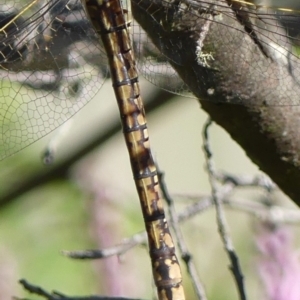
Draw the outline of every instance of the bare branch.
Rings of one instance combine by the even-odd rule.
[[[253,200],[243,199],[236,200],[231,198],[231,194],[237,187],[229,182],[226,182],[223,186],[219,187],[218,194],[224,206],[234,210],[249,214],[262,221],[267,222],[280,224],[281,223],[295,225],[300,224],[300,210],[285,208],[278,206],[267,206],[265,203],[255,202]],[[100,250],[92,250],[62,251],[63,254],[71,258],[78,259],[101,259],[115,255],[121,255],[136,246],[140,245],[144,245],[147,243],[146,232],[142,232],[136,234],[131,237],[126,239],[120,244]],[[214,203],[212,196],[207,194],[190,194],[186,193],[182,194],[172,194],[172,197],[177,199],[192,200],[196,202],[189,205],[177,215],[178,223],[185,222],[213,207]],[[250,177],[244,179],[240,176],[229,175],[225,175],[232,178],[236,178],[236,182],[240,180],[238,187],[245,187],[251,186],[255,187],[254,182],[260,182],[261,176],[255,176],[251,179]],[[260,187],[259,183],[256,187]]]
[[[33,285],[29,283],[26,280],[22,279],[19,282],[27,291],[36,295],[38,295],[45,298],[45,299],[52,300],[143,300],[141,299],[134,298],[115,297],[95,296],[87,296],[81,297],[83,296],[77,297],[70,297],[58,292],[54,291],[50,293],[38,286]]]
[[[147,237],[146,232],[144,232],[136,234],[129,239],[124,240],[123,243],[115,246],[100,250],[94,250],[72,251],[63,251],[62,253],[67,256],[71,258],[80,259],[100,259],[110,257],[110,256],[121,255],[138,245],[143,245],[147,244]]]
[[[145,0],[132,0],[133,15],[150,37],[158,49],[168,58],[170,63],[190,89],[200,99],[201,107],[243,147],[247,154],[261,169],[269,175],[276,184],[299,205],[300,201],[300,141],[299,137],[300,119],[300,107],[295,105],[299,105],[300,86],[297,80],[299,72],[299,60],[295,58],[287,48],[288,42],[284,30],[280,28],[277,21],[269,15],[265,27],[258,24],[264,17],[258,18],[256,11],[251,11],[251,20],[258,22],[251,25],[256,37],[245,30],[245,25],[241,23],[240,15],[225,0],[211,1],[194,1],[190,0],[182,1],[178,9],[171,10],[172,1],[157,0],[153,1]],[[212,53],[212,58],[206,66],[197,62],[200,54]],[[197,49],[203,30],[207,30],[201,53]],[[272,40],[271,33],[276,27],[278,40]],[[276,49],[282,49],[283,53],[276,58]],[[239,103],[244,105],[224,105],[228,102]],[[212,19],[209,28],[205,27],[208,19]]]
[[[185,243],[184,238],[179,227],[179,219],[177,214],[175,210],[174,202],[168,191],[164,178],[164,174],[160,171],[158,167],[157,167],[159,179],[160,184],[163,196],[168,205],[168,210],[170,217],[170,226],[173,228],[179,250],[181,254],[181,257],[185,263],[189,274],[192,281],[195,292],[197,296],[197,299],[202,300],[206,300],[207,298],[205,291],[204,286],[199,277],[197,273],[196,267],[192,258],[192,256],[187,247]]]
[[[204,151],[206,158],[207,167],[209,178],[210,183],[212,191],[212,198],[216,208],[217,223],[219,232],[225,249],[227,253],[231,263],[231,267],[230,268],[232,272],[236,282],[239,294],[241,300],[246,300],[245,285],[244,287],[243,276],[238,257],[234,248],[232,240],[229,232],[229,228],[226,219],[222,204],[222,200],[219,194],[218,183],[215,177],[215,168],[214,163],[212,159],[212,153],[210,148],[208,134],[208,130],[212,123],[211,119],[209,119],[204,127],[203,137],[204,145]]]

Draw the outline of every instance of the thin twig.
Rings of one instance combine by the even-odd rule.
[[[215,178],[219,180],[219,181],[223,183],[232,182],[235,186],[240,187],[260,187],[266,190],[270,191],[278,189],[277,185],[266,175],[264,174],[259,174],[255,176],[245,175],[236,175],[227,173],[223,171],[222,172],[218,171],[215,171]]]
[[[78,259],[101,259],[117,255],[121,255],[138,245],[147,244],[147,237],[146,232],[142,232],[132,236],[132,237],[123,241],[124,242],[115,246],[99,250],[92,250],[66,251],[62,251],[63,254],[71,258]]]
[[[179,226],[179,219],[175,210],[174,202],[169,193],[166,184],[164,180],[164,175],[157,166],[159,180],[163,196],[168,205],[168,210],[170,217],[169,221],[176,237],[177,243],[181,256],[185,263],[189,274],[193,284],[196,295],[199,300],[206,300],[207,298],[204,287],[197,273],[196,267],[192,258],[184,241],[184,239]]]
[[[198,201],[192,204],[187,206],[183,211],[178,214],[178,220],[179,222],[183,222],[190,219],[198,214],[203,212],[212,207],[213,207],[214,204],[211,197],[212,196],[206,195],[196,199],[198,199]]]
[[[206,158],[207,167],[209,178],[210,183],[212,190],[212,196],[216,209],[217,222],[218,228],[223,244],[231,262],[231,266],[230,268],[232,272],[236,282],[239,294],[241,300],[246,300],[246,296],[245,289],[243,281],[243,277],[239,262],[238,256],[236,255],[235,251],[229,232],[224,212],[222,205],[222,202],[219,197],[217,181],[215,177],[215,170],[214,165],[212,159],[212,154],[209,143],[208,130],[212,123],[211,119],[209,118],[204,126],[203,137],[204,147],[204,151]]]
[[[143,300],[141,299],[134,298],[116,297],[97,296],[95,295],[89,296],[71,297],[67,296],[61,293],[54,291],[50,293],[38,286],[33,285],[29,283],[26,280],[22,279],[18,282],[24,287],[24,289],[33,294],[38,295],[45,298],[49,300]]]
[[[224,188],[225,192],[220,192],[220,199],[225,206],[231,209],[247,213],[263,221],[268,222],[291,224],[300,224],[300,212],[299,210],[284,208],[277,206],[267,206],[263,203],[251,201],[246,199],[235,200],[228,197],[228,195],[231,191],[230,188],[223,186],[219,191]],[[147,242],[146,232],[140,232],[125,240],[120,244],[100,250],[88,250],[66,251],[62,251],[63,254],[74,259],[101,259],[116,255],[121,255],[138,245],[145,245]],[[193,217],[198,215],[213,207],[214,203],[213,199],[211,195],[195,194],[175,194],[174,197],[188,199],[197,200],[197,202],[189,205],[177,215],[177,219],[179,223],[189,220]]]

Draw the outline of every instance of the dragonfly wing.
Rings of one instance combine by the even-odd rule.
[[[2,26],[0,30],[0,76],[1,80],[0,97],[0,159],[17,152],[55,129],[67,120],[85,105],[97,92],[101,87],[107,74],[106,61],[106,54],[97,41],[97,36],[85,13],[80,1],[52,0],[41,5],[37,4],[29,7],[32,2],[27,3],[22,9],[11,7],[8,11],[6,6],[0,7],[0,22]]]
[[[155,47],[154,43],[150,40],[145,32],[139,24],[135,20],[132,27],[133,37],[133,42],[135,53],[137,57],[137,63],[138,69],[145,79],[157,86],[165,90],[188,97],[194,97],[194,95],[190,93],[189,89],[176,72],[169,62],[171,60],[168,56],[164,55],[164,51],[162,51]]]

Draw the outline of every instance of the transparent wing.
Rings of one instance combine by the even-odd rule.
[[[106,55],[99,43],[95,32],[86,17],[85,12],[79,0],[51,0],[46,1],[34,0],[29,1],[19,0],[15,1],[1,0],[0,5],[0,160],[16,152],[52,131],[81,109],[96,93],[100,89],[107,74]]]
[[[225,18],[234,21],[238,20],[240,27],[227,27],[236,30],[256,44],[261,52],[271,63],[275,61],[300,87],[300,61],[298,56],[300,43],[300,6],[299,1],[288,0],[252,1],[230,0],[187,0],[179,1],[155,0],[146,7],[144,0],[133,0],[132,5],[138,6],[152,16],[154,28],[157,24],[164,29],[166,34],[172,38],[169,43],[160,42],[164,34],[163,29],[159,33],[154,46],[152,42],[138,25],[133,25],[133,39],[136,43],[139,71],[153,84],[174,93],[192,97],[188,88],[177,76],[170,64],[185,65],[179,52],[184,51],[183,37],[177,39],[176,36],[185,32],[186,36],[192,35],[197,30],[203,34],[203,45],[199,45],[199,59],[194,63],[203,66],[203,77],[207,76],[213,68],[214,55],[217,51],[217,47],[221,47],[228,52],[228,60],[231,55],[241,55],[229,53],[236,50],[230,46],[234,41],[234,36],[225,39],[221,34],[217,42],[209,41],[209,49],[204,47],[208,38],[204,36]],[[273,74],[266,68],[260,72],[265,73],[261,79],[270,79],[281,80],[279,72]],[[276,105],[299,105],[300,101],[287,100],[283,103],[272,103]],[[258,64],[256,68],[258,73],[262,67]],[[246,47],[246,43],[242,44],[242,36],[240,47]],[[209,23],[208,28],[204,27]]]
[[[152,42],[148,37],[146,33],[142,28],[137,22],[138,21],[133,20],[132,28],[131,29],[133,37],[133,44],[136,57],[137,61],[137,65],[139,73],[147,80],[156,86],[175,94],[182,95],[186,97],[195,97],[189,90],[188,86],[181,80],[177,73],[174,69],[169,62],[173,60],[172,57],[164,56],[162,49],[158,49]]]

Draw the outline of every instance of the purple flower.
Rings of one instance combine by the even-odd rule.
[[[256,242],[258,248],[261,254],[259,259],[258,268],[266,294],[266,300],[300,300],[300,266],[298,254],[292,247],[293,237],[291,231],[286,227],[276,225],[272,225],[268,223],[262,223],[258,231]]]

